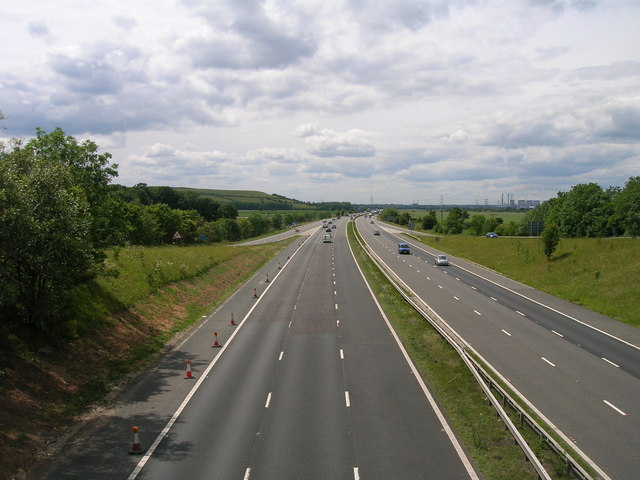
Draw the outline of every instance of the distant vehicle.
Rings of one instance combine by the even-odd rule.
[[[489,238],[498,238],[498,235],[494,232],[488,232],[485,236]]]
[[[330,228],[335,229],[337,228],[337,225],[336,224],[332,224],[332,227]]]
[[[410,248],[409,244],[405,243],[398,243],[398,253],[401,254],[410,254]]]
[[[329,227],[326,229],[326,233],[327,232],[331,233],[332,230],[331,227]]]
[[[332,243],[332,238],[330,234],[324,234],[323,239],[323,243]]]
[[[370,224],[374,224],[374,221],[372,220],[371,219]]]
[[[446,255],[437,255],[435,258],[435,265],[440,266],[447,266],[450,264]]]
[[[373,235],[377,235],[378,237],[380,235],[380,231],[378,230],[374,230],[373,233]]]

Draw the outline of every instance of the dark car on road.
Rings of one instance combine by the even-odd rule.
[[[405,243],[398,243],[398,253],[401,254],[410,254],[410,248],[409,244]]]

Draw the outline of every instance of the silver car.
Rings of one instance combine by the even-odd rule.
[[[437,255],[435,258],[435,265],[440,266],[447,266],[450,264],[446,255]]]

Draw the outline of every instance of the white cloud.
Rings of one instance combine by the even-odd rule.
[[[501,192],[549,197],[582,181],[621,185],[636,172],[640,153],[640,42],[636,42],[640,4],[625,1],[563,0],[521,2],[457,0],[357,0],[262,1],[138,0],[117,5],[101,0],[80,11],[72,0],[47,4],[28,0],[6,6],[0,21],[0,43],[6,46],[0,71],[0,109],[7,117],[0,135],[29,136],[39,126],[49,130],[59,125],[69,134],[95,139],[120,164],[118,181],[193,187],[260,189],[305,200],[340,200],[368,203],[372,195],[379,202],[425,201],[472,202]]]

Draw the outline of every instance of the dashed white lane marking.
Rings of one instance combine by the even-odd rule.
[[[550,366],[555,367],[556,365],[551,362],[544,357],[541,357],[541,359],[550,365]]]
[[[272,396],[272,392],[269,392],[267,398],[265,405],[265,408],[269,408]]]
[[[345,391],[345,397],[346,407],[350,407],[351,406],[350,401],[350,396],[348,391]]]
[[[338,310],[338,304],[335,304],[335,310]]]
[[[617,368],[619,368],[621,367],[617,364],[603,357],[602,356],[602,360],[603,360],[608,363]]]
[[[245,474],[243,478],[243,480],[249,480],[251,472],[251,468],[249,467],[248,467],[245,472]]]
[[[551,330],[551,332],[558,336],[562,338],[565,338],[563,337],[565,336],[560,333],[554,330]]]
[[[443,286],[442,285],[438,285],[438,288],[443,289]]]
[[[343,349],[340,349],[340,358],[343,359],[344,359],[344,353]]]
[[[474,286],[471,286],[472,289],[476,290],[478,289]]]
[[[608,401],[607,400],[603,400],[603,402],[620,414],[624,416],[628,415],[623,411]]]
[[[482,316],[482,315],[479,311],[475,310],[473,310],[474,312],[475,313],[480,316]]]
[[[490,299],[496,302],[498,301],[496,298],[492,297],[490,297]]]
[[[516,313],[524,317],[525,316],[526,316],[525,314],[519,311],[516,311]]]
[[[359,474],[359,469],[358,467],[354,467],[353,469],[354,475],[354,480],[358,480],[360,479]]]
[[[459,301],[459,298],[458,297],[454,295],[453,298],[458,301]]]
[[[279,359],[277,360],[281,361],[283,357],[284,353],[284,351],[281,351],[279,357]]]
[[[507,331],[503,329],[502,328],[502,332],[511,337],[512,335]]]

